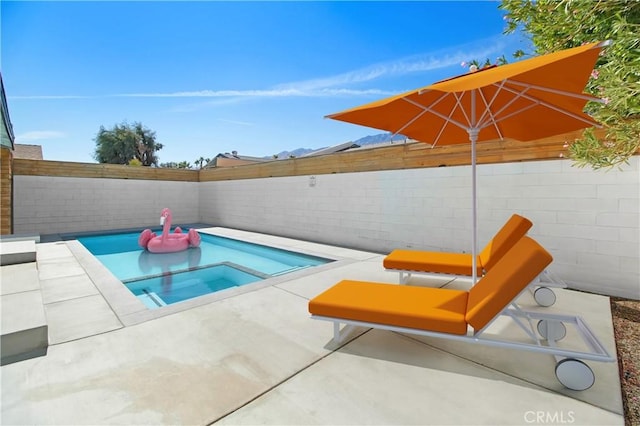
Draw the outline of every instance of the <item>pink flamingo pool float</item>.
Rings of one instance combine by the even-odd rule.
[[[170,232],[172,215],[170,209],[164,208],[161,213],[160,222],[163,227],[162,235],[158,236],[149,229],[145,229],[139,236],[138,244],[143,248],[148,250],[153,253],[166,253],[182,251],[190,247],[198,247],[200,243],[201,239],[200,235],[193,229],[189,229],[187,234],[182,233],[181,227],[176,227],[173,233]]]

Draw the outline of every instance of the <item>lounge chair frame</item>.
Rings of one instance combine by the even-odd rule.
[[[342,343],[344,337],[340,325],[364,327],[464,342],[488,346],[513,349],[546,354],[555,356],[556,362],[556,376],[563,385],[572,390],[584,390],[590,388],[596,380],[591,368],[581,361],[615,362],[616,358],[609,353],[603,344],[583,319],[579,316],[537,312],[523,310],[515,301],[530,288],[527,286],[497,315],[481,329],[476,331],[470,326],[467,334],[461,335],[354,320],[325,316],[311,315],[312,319],[333,322],[333,340],[337,343]],[[485,332],[499,317],[507,317],[514,321],[533,342],[530,343],[485,337]],[[584,351],[562,348],[556,343],[566,335],[566,324],[572,325],[588,349]],[[568,378],[562,371],[567,368],[571,370]],[[538,320],[538,325],[534,326],[534,320]],[[553,339],[554,334],[559,337]]]
[[[530,283],[528,290],[536,302],[539,306],[548,307],[553,305],[556,300],[556,296],[552,288],[566,288],[569,286],[561,279],[545,269],[538,278]],[[460,277],[471,277],[464,275],[457,275],[432,272],[428,272],[394,269],[388,268],[386,271],[399,273],[399,284],[403,285],[407,285],[412,275],[417,275],[434,276],[454,279]]]
[[[539,278],[530,284],[529,290],[538,305],[546,307],[552,306],[556,300],[555,292],[550,288],[565,288],[568,286],[560,279],[552,275],[549,271],[545,270],[542,275],[545,279],[544,281]],[[515,213],[498,231],[490,241],[489,244],[501,235],[509,235],[508,239],[514,243],[518,241],[513,239],[519,234],[522,238],[533,224],[526,218]],[[399,284],[407,284],[413,274],[426,275],[433,275],[447,277],[469,277],[474,278],[473,274],[460,274],[445,272],[439,272],[436,270],[428,270],[402,269],[385,266],[386,271],[399,272]],[[482,256],[480,253],[472,262],[469,266],[473,269]],[[483,276],[487,272],[486,268],[496,263],[489,261],[487,265],[482,265],[482,272]],[[417,250],[412,250],[415,252],[439,254],[441,252],[433,252]],[[387,258],[392,256],[393,252],[382,262],[385,263]],[[509,231],[509,228],[515,228],[516,228]],[[487,250],[488,246],[482,251]],[[495,254],[491,257],[495,258]]]

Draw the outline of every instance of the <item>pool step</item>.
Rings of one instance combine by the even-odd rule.
[[[143,290],[145,294],[137,295],[136,297],[143,302],[146,307],[150,309],[154,309],[159,307],[166,306],[166,303],[154,292],[150,292]]]
[[[48,327],[44,308],[36,261],[24,263],[5,265],[0,269],[0,305],[2,306],[1,317],[0,366],[31,358],[45,355],[48,347]]]
[[[36,262],[36,244],[34,240],[18,240],[16,241],[4,241],[0,242],[0,266],[9,265],[32,262]]]

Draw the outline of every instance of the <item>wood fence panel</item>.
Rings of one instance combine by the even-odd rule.
[[[12,205],[12,193],[13,189],[12,180],[12,152],[8,149],[0,148],[0,235],[12,234],[13,230],[12,216],[13,212]]]
[[[353,150],[321,156],[305,157],[248,165],[202,170],[200,174],[200,181],[212,181],[259,178],[358,172],[433,167],[469,165],[471,161],[471,149],[468,143],[431,148],[428,144],[411,142],[370,149]],[[476,148],[478,164],[541,160],[560,159],[568,154],[564,144],[580,137],[581,130],[561,135],[529,142],[522,142],[511,140],[483,142],[478,144]]]
[[[469,165],[471,157],[471,149],[468,143],[433,148],[426,144],[415,142],[408,142],[376,148],[351,150],[339,153],[266,162],[253,164],[199,170],[190,170],[142,167],[105,164],[78,163],[54,161],[13,159],[13,171],[15,175],[54,176],[181,181],[213,181],[343,173],[435,167]],[[476,147],[478,164],[558,159],[568,155],[564,144],[580,137],[582,130],[534,141],[522,142],[512,140],[481,142]],[[604,131],[598,131],[600,136],[604,135]]]
[[[119,165],[109,164],[98,164],[54,161],[40,160],[14,159],[14,175],[46,176],[96,178],[132,179],[149,180],[186,181],[198,181],[199,173],[197,170],[192,170]]]

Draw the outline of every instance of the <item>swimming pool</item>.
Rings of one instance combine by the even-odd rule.
[[[90,252],[139,299],[149,308],[157,308],[225,289],[244,285],[291,272],[331,262],[332,260],[285,250],[208,234],[200,233],[202,239],[199,247],[179,252],[158,254],[141,249],[138,245],[139,232],[80,237],[78,241]]]

